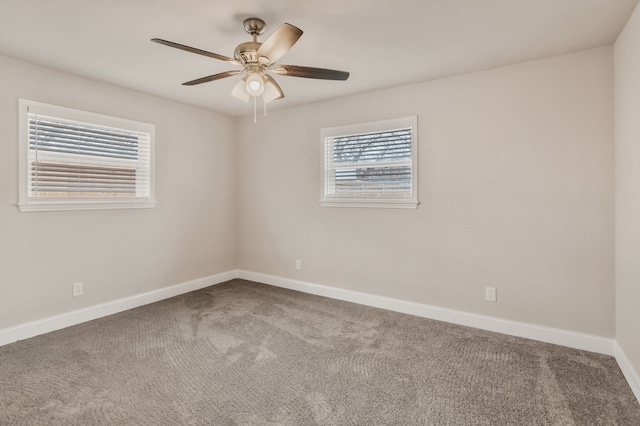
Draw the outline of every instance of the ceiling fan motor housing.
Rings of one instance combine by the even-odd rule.
[[[235,49],[234,54],[234,58],[239,61],[244,65],[249,64],[256,64],[259,62],[259,58],[257,52],[262,43],[253,41],[240,43]]]

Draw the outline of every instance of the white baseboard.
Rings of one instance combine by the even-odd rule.
[[[616,340],[614,347],[614,355],[618,364],[624,375],[637,400],[640,402],[640,377],[622,349]]]
[[[49,317],[0,330],[0,346],[85,322],[117,313],[162,300],[234,279],[237,275],[237,270],[227,272],[218,274],[174,285],[149,292],[112,301]]]
[[[145,293],[108,302],[18,325],[0,330],[0,346],[117,313],[238,278],[317,295],[422,317],[491,331],[608,355],[615,357],[636,398],[640,401],[640,377],[621,348],[615,340],[591,335],[497,318],[375,295],[242,270],[233,270],[152,291]]]
[[[608,355],[614,355],[614,340],[592,335],[508,320],[407,301],[305,282],[248,271],[239,270],[237,276],[239,278],[322,296],[427,318],[530,339]]]

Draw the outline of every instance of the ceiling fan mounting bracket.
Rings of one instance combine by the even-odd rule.
[[[264,31],[266,24],[262,19],[253,17],[252,18],[248,18],[244,20],[243,24],[246,32],[253,36],[261,35]]]

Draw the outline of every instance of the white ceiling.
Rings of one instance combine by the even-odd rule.
[[[241,75],[192,87],[182,86],[182,82],[235,68],[227,63],[149,42],[151,38],[157,37],[232,57],[235,45],[251,39],[241,26],[244,18],[255,15],[268,23],[260,42],[282,23],[289,22],[305,31],[298,43],[278,62],[351,71],[351,77],[345,82],[276,76],[287,97],[268,106],[274,109],[365,92],[572,52],[613,43],[639,0],[154,0],[0,0],[0,54],[78,75],[236,116],[252,114],[253,107],[229,95]]]

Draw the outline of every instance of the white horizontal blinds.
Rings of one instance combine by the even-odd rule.
[[[150,137],[148,133],[64,119],[30,112],[28,116],[29,136],[29,168],[28,196],[33,199],[54,198],[133,198],[150,199]]]
[[[91,125],[74,122],[68,122],[29,113],[30,143],[30,148],[44,151],[64,153],[89,155],[112,158],[137,159],[138,155],[138,135],[130,131],[108,128],[101,128]]]
[[[81,164],[62,163],[39,161],[31,163],[32,167],[31,182],[32,196],[36,197],[59,196],[97,197],[120,196],[136,196],[136,178],[135,169],[109,166],[89,166]]]
[[[412,155],[413,131],[411,126],[394,129],[348,135],[326,137],[325,142],[326,163],[328,166],[327,195],[338,198],[346,197],[351,198],[390,198],[397,199],[412,198],[412,170],[413,164]]]

